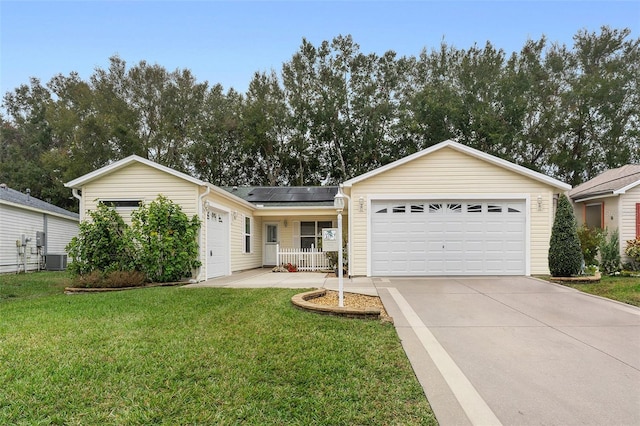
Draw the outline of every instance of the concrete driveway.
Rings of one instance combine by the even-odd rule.
[[[640,309],[584,294],[569,288],[526,277],[405,278],[373,279],[387,310],[392,317],[408,356],[441,425],[459,424],[550,425],[640,425]]]

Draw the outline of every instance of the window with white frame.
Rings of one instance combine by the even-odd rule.
[[[300,248],[311,248],[312,244],[316,248],[318,248],[320,244],[322,237],[322,229],[334,227],[331,221],[301,221],[300,224]]]
[[[245,217],[244,220],[244,230],[243,234],[244,240],[243,249],[243,253],[251,253],[252,227],[252,222],[251,217]]]

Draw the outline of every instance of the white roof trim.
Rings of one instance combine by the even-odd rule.
[[[179,178],[201,186],[206,186],[207,183],[181,172],[154,162],[136,155],[132,155],[123,159],[84,175],[69,182],[65,183],[65,187],[81,189],[82,185],[86,184],[105,175],[109,174],[117,170],[136,162],[144,164],[148,166],[167,173]]]
[[[467,146],[461,144],[452,140],[446,140],[437,144],[378,168],[343,182],[345,187],[351,187],[352,185],[424,156],[444,148],[450,148],[515,172],[536,180],[563,190],[570,190],[571,186],[563,182],[540,173],[502,159]]]
[[[638,181],[633,182],[630,184],[613,192],[614,195],[624,194],[627,191],[639,185],[640,185],[640,180],[636,180]]]
[[[290,210],[331,210],[336,212],[335,207],[331,206],[265,206],[261,204],[257,204],[253,206],[258,208],[256,210],[262,210],[277,211],[281,210],[285,211]],[[348,210],[346,204],[345,206],[345,210]]]

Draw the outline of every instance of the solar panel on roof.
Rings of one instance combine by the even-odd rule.
[[[337,187],[256,187],[248,195],[246,199],[251,202],[309,202],[332,201],[337,190]]]

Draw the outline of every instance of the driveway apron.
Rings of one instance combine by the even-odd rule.
[[[612,301],[584,294],[572,289],[527,277],[456,277],[452,278],[378,278],[373,281],[387,310],[392,317],[408,356],[441,425],[457,424],[556,425],[640,425],[640,309]]]

